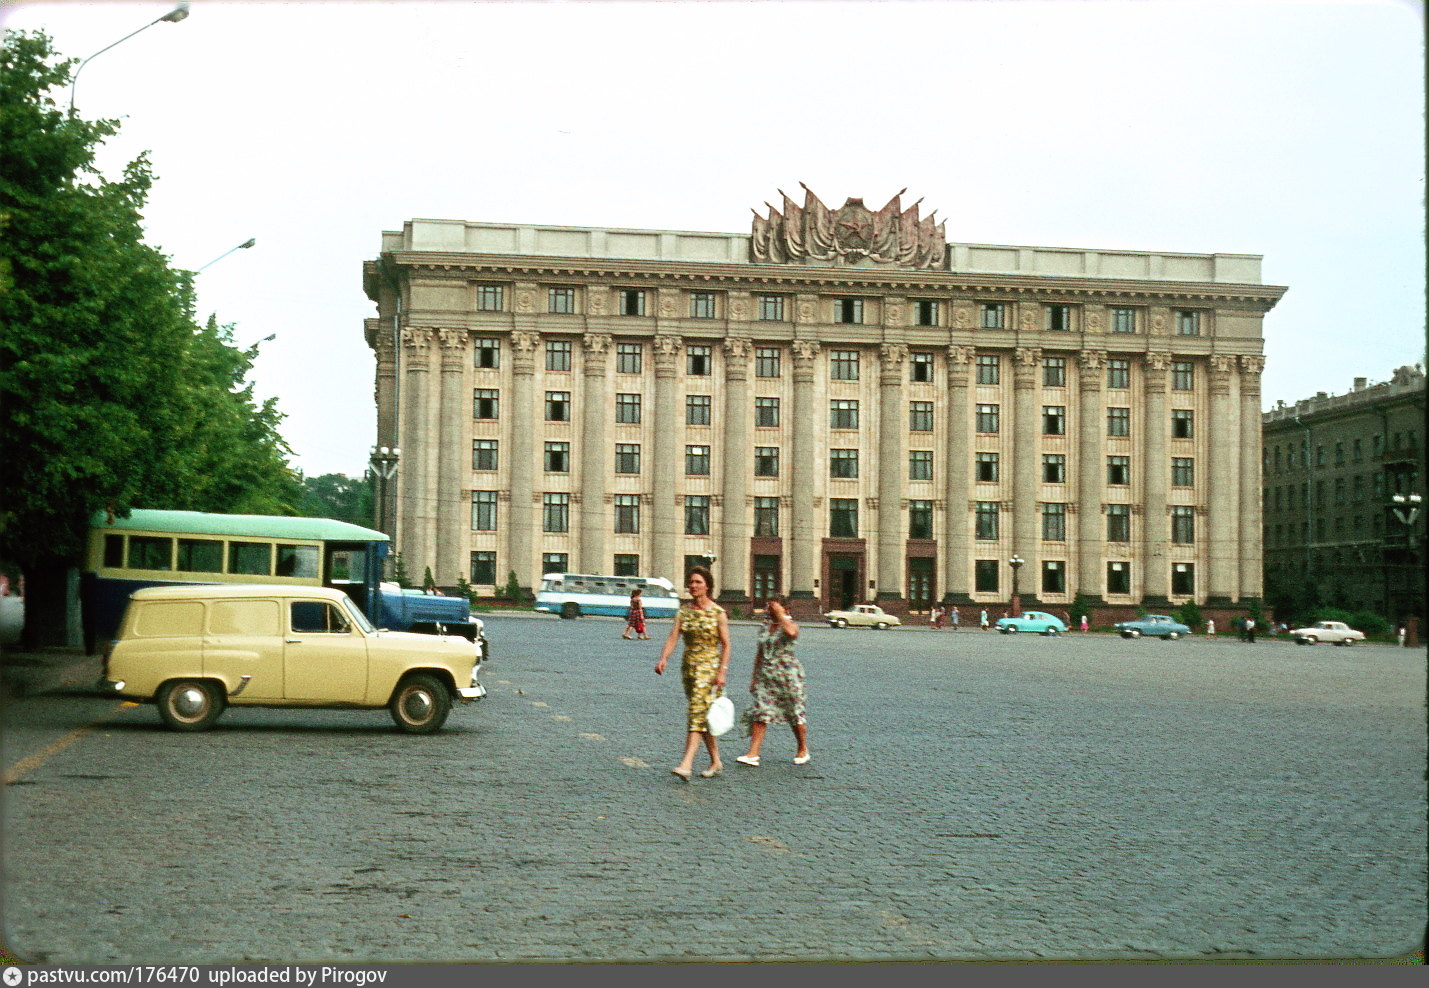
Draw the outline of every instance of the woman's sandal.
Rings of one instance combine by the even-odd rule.
[[[747,766],[755,767],[759,767],[760,763],[760,756],[750,756],[742,755],[735,758],[736,762]]]
[[[722,765],[717,766],[712,766],[699,774],[703,778],[712,778],[722,774]]]
[[[692,771],[688,769],[672,768],[671,773],[683,779],[684,781],[689,782],[692,777]]]

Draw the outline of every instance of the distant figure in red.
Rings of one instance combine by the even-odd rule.
[[[648,640],[649,636],[646,634],[644,613],[641,598],[641,589],[635,588],[631,594],[626,628],[622,637],[630,640],[632,631],[636,633],[639,639]]]

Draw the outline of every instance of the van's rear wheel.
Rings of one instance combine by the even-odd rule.
[[[581,610],[579,605],[571,601],[567,601],[562,605],[560,613],[561,618],[566,619],[574,619],[580,616]]]
[[[199,731],[207,729],[215,723],[226,707],[226,700],[223,690],[214,682],[201,680],[177,680],[169,683],[162,687],[157,697],[157,704],[161,717],[170,728],[180,731]]]
[[[426,674],[415,674],[403,680],[390,702],[389,707],[393,720],[402,731],[415,734],[429,734],[441,729],[450,711],[451,698],[447,688],[434,677]]]

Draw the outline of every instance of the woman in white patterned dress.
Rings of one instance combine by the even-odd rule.
[[[809,762],[805,710],[805,676],[801,665],[794,654],[794,644],[799,632],[798,626],[789,615],[787,598],[780,596],[765,603],[766,623],[762,628],[750,688],[755,700],[743,717],[750,738],[749,751],[735,759],[740,764],[756,767],[760,764],[760,753],[769,723],[788,723],[798,744],[794,764],[801,765]]]

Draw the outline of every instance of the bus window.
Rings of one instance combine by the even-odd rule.
[[[277,544],[277,563],[275,575],[279,576],[315,579],[319,576],[319,549],[315,546]]]
[[[173,566],[172,556],[173,550],[173,538],[146,536],[130,536],[129,543],[128,569],[171,570]]]
[[[366,560],[365,550],[333,550],[328,553],[329,583],[333,584],[344,583],[363,583]],[[319,575],[314,571],[313,576]]]
[[[231,542],[228,573],[248,575],[271,575],[271,543]]]
[[[177,569],[182,572],[222,573],[223,568],[223,542],[216,540],[185,539],[181,537],[178,541],[178,558]]]
[[[120,535],[109,534],[104,537],[104,548],[103,567],[116,569],[123,568],[124,554],[124,536]]]

